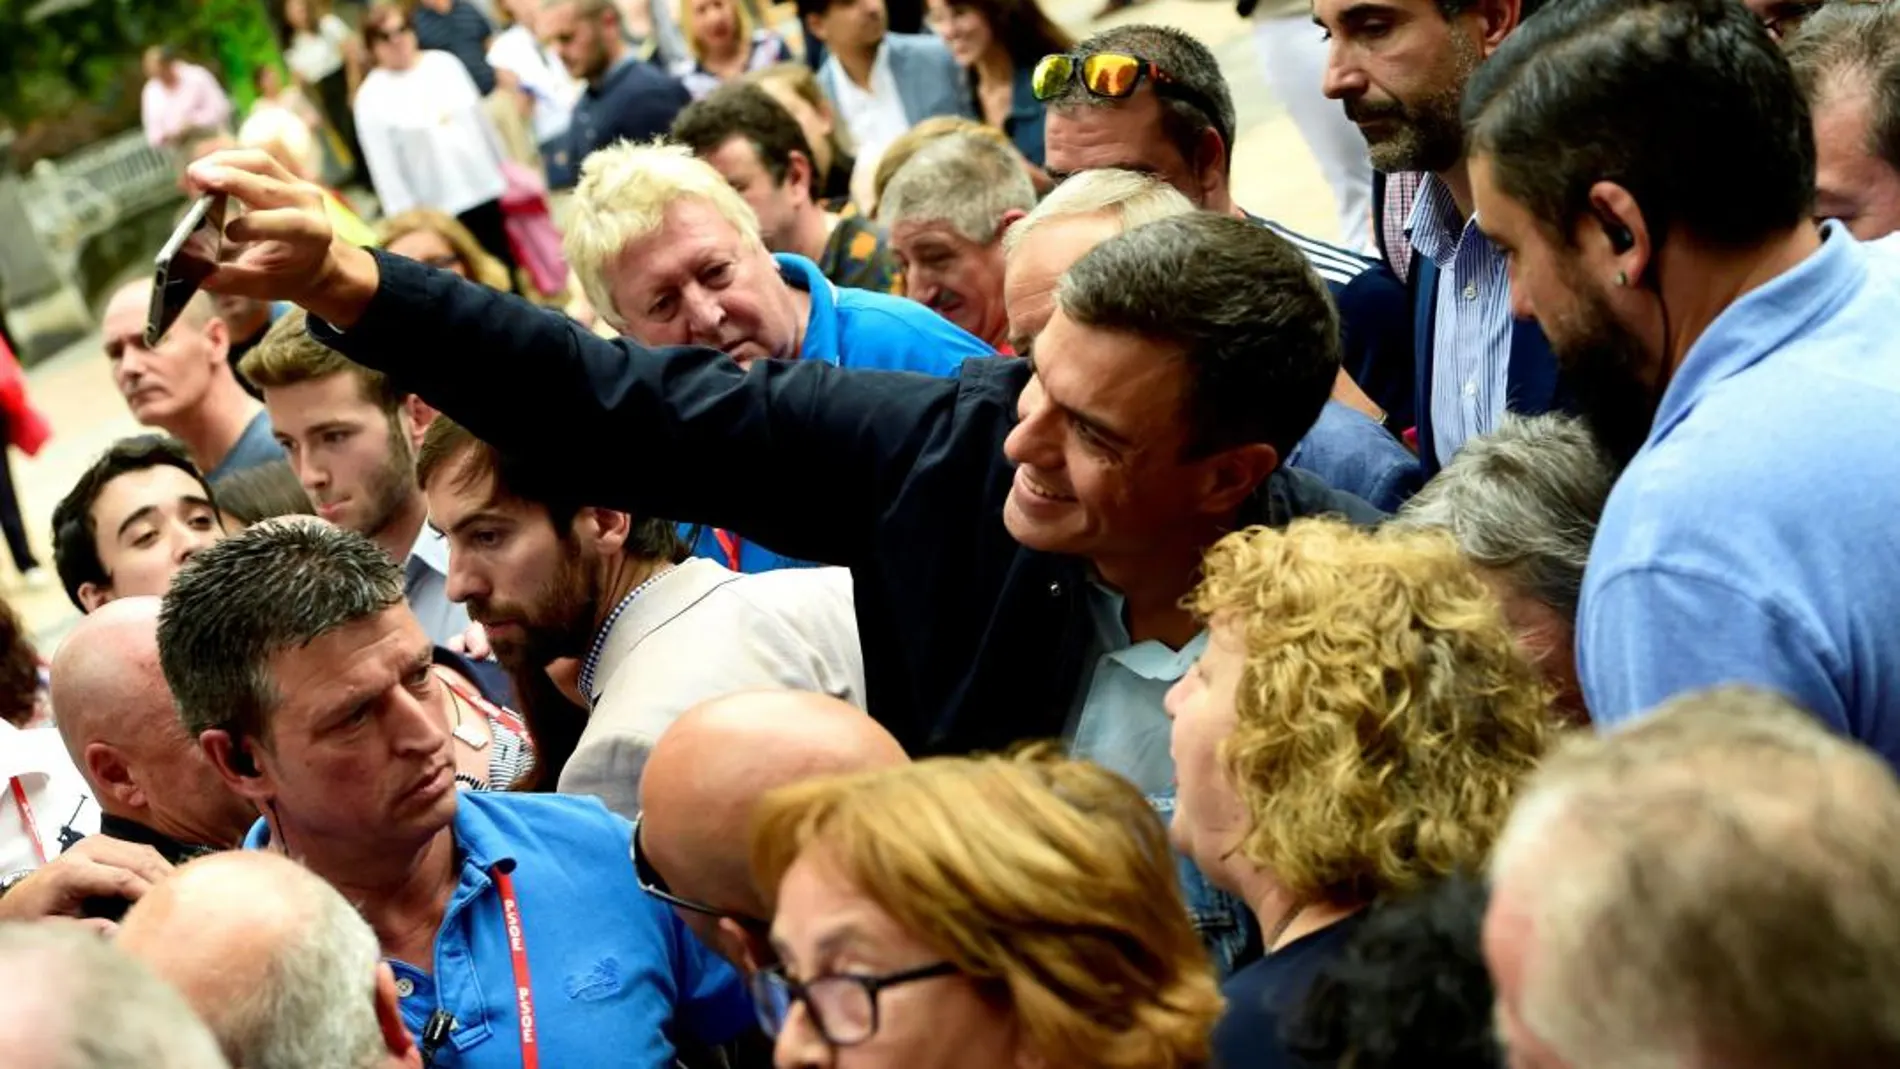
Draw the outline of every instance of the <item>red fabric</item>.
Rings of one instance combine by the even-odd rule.
[[[9,443],[29,456],[35,456],[51,436],[51,427],[46,419],[30,402],[27,396],[24,372],[11,349],[0,338],[0,411],[4,411],[7,423]]]

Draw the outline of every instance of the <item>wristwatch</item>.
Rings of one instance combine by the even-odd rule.
[[[29,869],[12,872],[0,878],[0,898],[2,898],[15,887],[33,874],[34,870]]]

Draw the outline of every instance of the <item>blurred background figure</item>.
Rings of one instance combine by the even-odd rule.
[[[175,148],[183,136],[191,131],[227,128],[232,115],[231,102],[213,74],[203,67],[180,60],[171,47],[159,46],[147,50],[144,57],[144,69],[147,79],[141,92],[141,120],[148,143],[159,148]]]
[[[995,145],[1013,150],[1013,144],[1001,130],[962,116],[935,116],[915,125],[894,141],[876,160],[861,200],[868,214],[875,215],[892,178],[919,151],[933,142],[954,135],[963,135],[976,139],[987,140]],[[1024,161],[1020,161],[1027,172],[1039,195],[1053,187],[1046,173]]]
[[[971,113],[987,125],[1002,130],[1026,159],[1040,169],[1044,160],[1044,107],[1032,92],[1032,76],[1037,63],[1045,54],[1070,52],[1076,40],[1045,13],[1036,0],[927,0],[926,22],[944,40],[963,75]]]
[[[1616,476],[1611,463],[1585,425],[1574,417],[1551,415],[1529,417],[1506,415],[1495,432],[1474,438],[1400,510],[1395,525],[1446,531],[1497,598],[1524,654],[1541,670],[1560,711],[1569,719],[1587,723],[1575,662],[1575,622],[1590,546]]]
[[[329,0],[285,0],[283,10],[284,60],[297,86],[313,97],[328,128],[326,134],[337,141],[332,155],[342,164],[341,172],[329,178],[344,185],[367,183],[350,100],[369,66],[361,41],[343,20],[331,10]]]
[[[1208,624],[1209,638],[1198,664],[1167,696],[1178,785],[1171,839],[1216,885],[1246,901],[1258,917],[1265,957],[1237,971],[1223,987],[1229,1006],[1213,1038],[1220,1065],[1289,1065],[1282,1024],[1299,1009],[1318,971],[1341,957],[1370,906],[1484,864],[1522,780],[1535,768],[1553,734],[1542,684],[1518,652],[1489,592],[1445,538],[1436,534],[1360,530],[1334,520],[1296,520],[1283,530],[1257,527],[1226,536],[1210,550],[1190,606]]]
[[[410,18],[398,3],[379,3],[364,17],[363,38],[376,66],[363,81],[354,103],[357,128],[374,188],[384,214],[392,216],[416,207],[434,208],[457,218],[488,253],[503,264],[512,279],[515,262],[505,230],[501,199],[508,186],[502,168],[505,153],[483,107],[480,93],[461,62],[448,53],[421,50]]]
[[[315,510],[296,473],[287,460],[276,460],[229,474],[219,481],[216,505],[226,531],[234,532],[271,518],[289,515],[316,515]]]
[[[287,83],[278,67],[264,64],[257,69],[254,80],[257,96],[237,134],[238,142],[247,147],[266,147],[300,177],[313,180],[322,176],[321,117],[296,84]]]
[[[788,62],[770,67],[754,76],[757,84],[787,109],[799,123],[812,150],[816,174],[813,187],[815,199],[831,211],[840,211],[851,201],[853,176],[857,168],[856,147],[848,131],[838,120],[834,109],[822,90],[812,69],[802,63]]]
[[[15,985],[0,1005],[0,1044],[12,1069],[227,1069],[215,1039],[182,998],[137,961],[91,932],[72,926],[48,924],[0,924],[0,975],[33,980]]]
[[[753,879],[773,911],[772,935],[782,962],[751,977],[755,1000],[781,1066],[836,1065],[841,1047],[859,1064],[984,1069],[1000,1066],[1131,1066],[1184,1069],[1208,1064],[1208,1031],[1221,1006],[1207,958],[1180,898],[1163,829],[1142,795],[1130,783],[1093,764],[1076,761],[994,757],[932,759],[908,766],[800,783],[768,794],[759,804],[751,835]]]
[[[680,26],[693,59],[677,73],[694,99],[702,98],[714,89],[742,75],[795,59],[783,36],[768,28],[754,26],[749,12],[742,0],[680,0]]]
[[[1375,251],[1372,204],[1373,171],[1365,138],[1338,102],[1327,98],[1322,90],[1328,58],[1327,37],[1315,31],[1308,0],[1239,0],[1236,6],[1241,17],[1253,16],[1262,79],[1292,120],[1333,194],[1338,220],[1338,242],[1350,250],[1368,253]]]
[[[377,231],[383,247],[393,254],[421,262],[504,292],[510,289],[508,271],[504,264],[488,253],[466,226],[453,216],[431,208],[413,208],[385,218]]]
[[[573,108],[585,86],[569,74],[557,55],[543,45],[537,36],[542,0],[504,0],[501,12],[506,27],[492,39],[487,51],[487,61],[497,70],[512,74],[529,103],[532,135],[542,160],[565,164],[566,138],[571,125]]]

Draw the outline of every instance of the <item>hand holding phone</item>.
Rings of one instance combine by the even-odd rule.
[[[212,193],[200,197],[187,212],[170,236],[156,258],[154,280],[143,341],[147,348],[155,347],[182,313],[203,283],[218,267],[223,247],[223,233],[227,201],[224,194]]]

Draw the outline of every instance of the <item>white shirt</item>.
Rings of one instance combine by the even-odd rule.
[[[470,621],[465,607],[449,599],[447,592],[449,551],[445,536],[430,524],[424,523],[405,563],[405,597],[413,613],[434,644],[444,646],[467,632]]]
[[[571,76],[557,58],[550,56],[526,27],[517,24],[494,38],[486,57],[491,66],[514,73],[533,101],[532,125],[537,145],[545,145],[566,132],[569,126],[573,107],[585,88],[584,84]]]
[[[61,852],[60,833],[67,825],[81,835],[91,835],[98,830],[99,812],[81,775],[73,765],[55,728],[20,729],[0,720],[0,875],[35,868]],[[21,792],[27,801],[24,807],[20,803]]]
[[[461,61],[446,52],[424,50],[409,71],[373,70],[363,81],[353,106],[359,139],[384,216],[393,215],[417,206],[432,207],[454,216],[501,197],[506,187],[501,168],[504,155],[475,85]]]
[[[315,32],[303,31],[296,33],[284,54],[286,64],[297,78],[311,86],[343,68],[345,60],[342,48],[352,32],[342,19],[334,14],[327,14],[321,18]]]
[[[860,161],[879,157],[889,144],[908,130],[910,126],[890,64],[888,45],[880,43],[871,72],[869,90],[858,86],[846,73],[834,54],[824,61],[833,68],[833,83],[837,88],[837,110],[856,144]]]

